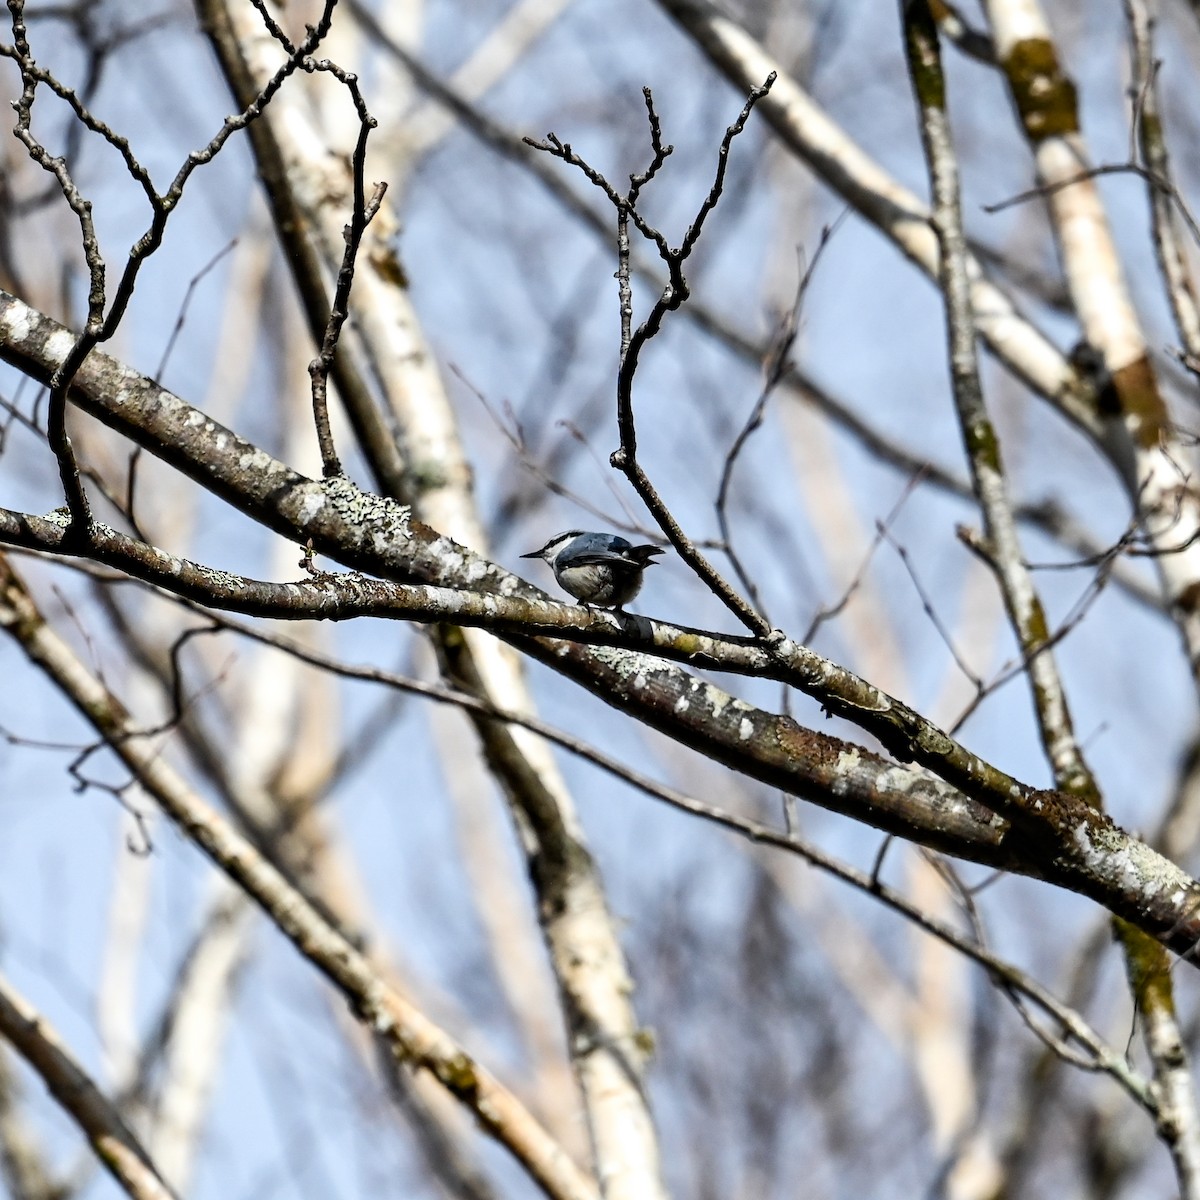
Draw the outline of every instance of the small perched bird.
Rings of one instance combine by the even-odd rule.
[[[620,609],[637,595],[642,585],[644,568],[653,564],[654,557],[664,552],[654,545],[634,545],[622,537],[605,533],[571,530],[555,536],[539,550],[520,557],[541,559],[551,566],[560,585],[570,594],[583,603]]]

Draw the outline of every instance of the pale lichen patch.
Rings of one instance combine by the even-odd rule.
[[[306,488],[299,509],[299,520],[302,525],[306,525],[315,520],[325,506],[327,500],[319,485],[315,485]]]
[[[60,328],[53,331],[44,341],[47,357],[59,364],[68,357],[75,345],[76,337],[69,329]]]
[[[275,461],[271,456],[260,449],[254,448],[248,450],[239,457],[238,464],[240,470],[247,473],[265,474],[275,465]]]
[[[465,563],[465,579],[468,584],[475,584],[481,582],[493,573],[493,569],[490,563],[481,558],[473,558]]]
[[[32,327],[29,310],[23,306],[14,305],[7,306],[4,312],[3,327],[10,332],[7,341],[15,343],[23,342],[29,337]]]
[[[1192,893],[1192,882],[1186,872],[1148,846],[1114,826],[1094,826],[1085,821],[1075,827],[1072,837],[1087,867],[1113,879],[1121,888],[1140,892],[1148,896],[1158,895],[1168,891],[1182,899]]]
[[[205,566],[197,566],[197,571],[210,586],[228,592],[238,591],[242,586],[242,581],[240,577],[228,572]],[[182,564],[177,561],[176,574]]]
[[[658,661],[638,652],[614,647],[595,646],[591,648],[592,656],[607,666],[623,679],[631,682],[641,675],[644,687],[646,677],[652,673],[658,665]]]
[[[926,777],[912,770],[897,766],[887,769],[880,778],[880,787],[892,791],[904,793],[911,792],[922,784],[930,782]]]
[[[390,499],[362,491],[344,475],[335,475],[320,484],[337,514],[348,524],[364,532],[370,538],[372,549],[377,553],[382,553],[395,543],[408,538],[410,511],[408,507]]]

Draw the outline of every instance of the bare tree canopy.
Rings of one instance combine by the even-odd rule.
[[[0,789],[0,1193],[20,1200],[132,1197],[784,1198],[1200,1195],[1200,1117],[1191,1062],[1200,1036],[1200,494],[1197,465],[1200,6],[900,0],[896,5],[520,0],[505,5],[334,0],[59,4],[8,0],[0,73],[13,116],[0,145]]]

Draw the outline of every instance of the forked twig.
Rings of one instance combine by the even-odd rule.
[[[728,127],[720,143],[714,181],[677,248],[672,248],[665,235],[646,221],[636,208],[642,188],[655,177],[673,148],[662,143],[661,127],[649,88],[644,90],[651,135],[651,162],[643,172],[630,176],[630,188],[623,193],[552,132],[541,142],[526,138],[527,144],[551,154],[576,167],[611,200],[617,212],[618,283],[621,321],[621,356],[617,379],[617,420],[620,444],[609,462],[625,474],[674,548],[711,591],[753,632],[764,637],[771,633],[770,623],[722,575],[687,536],[639,462],[632,392],[642,349],[658,333],[667,314],[683,306],[691,293],[682,267],[697,244],[708,216],[715,208],[723,192],[731,141],[744,129],[754,106],[768,93],[777,76],[772,72],[761,87],[753,89],[736,120]],[[668,272],[668,283],[643,322],[634,330],[631,279],[630,224],[655,246]]]

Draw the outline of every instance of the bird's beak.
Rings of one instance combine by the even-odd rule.
[[[539,551],[523,554],[519,557],[527,559],[541,558],[544,552],[540,550]]]

